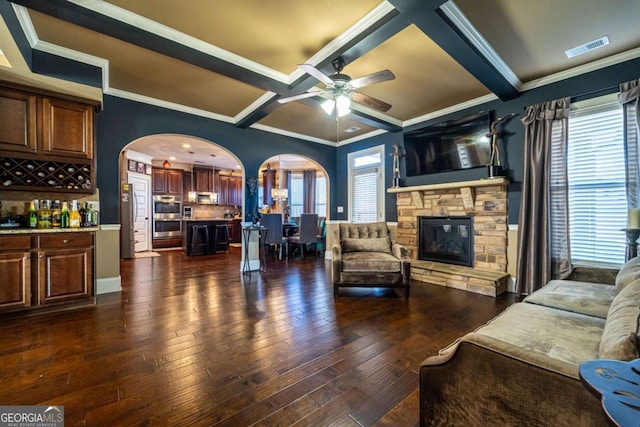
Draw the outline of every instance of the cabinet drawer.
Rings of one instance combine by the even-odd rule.
[[[18,236],[0,236],[0,251],[15,250],[29,250],[31,246],[31,237],[28,235],[22,235]]]
[[[90,247],[92,244],[92,233],[51,233],[53,234],[40,235],[38,248],[75,248]]]

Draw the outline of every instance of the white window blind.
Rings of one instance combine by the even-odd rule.
[[[378,181],[379,167],[374,168],[358,169],[353,172],[353,188],[352,211],[352,222],[357,223],[376,222],[378,217],[377,212],[378,205],[377,201],[378,197]]]
[[[291,188],[289,189],[290,199],[289,203],[290,207],[290,213],[291,217],[299,217],[304,210],[304,202],[303,195],[304,191],[303,180],[303,176],[302,172],[291,172]]]
[[[324,174],[318,172],[316,180],[316,212],[319,217],[326,217],[327,198],[326,197],[327,194],[326,189],[326,180]]]
[[[626,228],[627,208],[625,184],[625,168],[622,107],[616,102],[584,108],[576,108],[570,115],[569,124],[567,162],[570,238],[572,263],[579,265],[604,265],[619,266],[625,262],[625,237],[621,229]]]

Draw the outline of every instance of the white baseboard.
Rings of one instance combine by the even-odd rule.
[[[104,278],[96,280],[96,295],[122,291],[121,282],[121,275],[116,277]]]

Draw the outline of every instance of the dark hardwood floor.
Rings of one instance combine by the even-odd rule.
[[[339,298],[334,301],[326,261],[312,256],[286,261],[269,258],[267,274],[244,276],[240,272],[240,248],[232,248],[232,253],[189,258],[178,251],[161,252],[161,256],[121,262],[123,292],[99,296],[96,307],[3,320],[0,325],[0,405],[64,405],[66,426],[144,426],[159,425],[292,426],[413,426],[418,424],[418,369],[421,362],[457,337],[488,321],[516,299],[512,294],[494,298],[413,282],[410,300],[404,301],[400,291],[360,289],[341,289]]]

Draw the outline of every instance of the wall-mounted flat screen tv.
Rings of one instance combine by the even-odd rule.
[[[485,135],[490,131],[490,112],[481,112],[444,122],[439,123],[406,133],[404,139],[406,176],[414,176],[481,167],[489,164],[491,152],[491,139]]]

